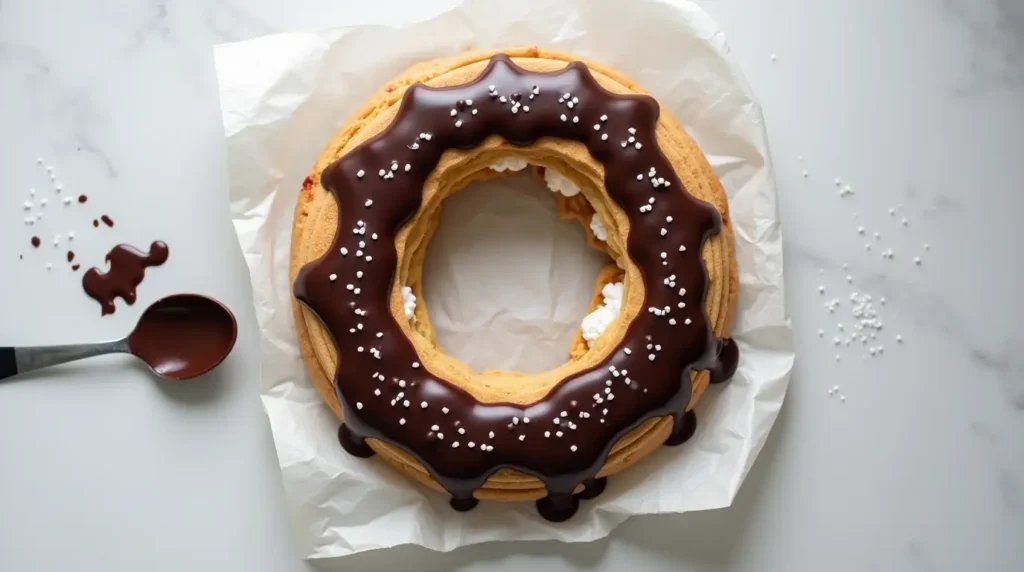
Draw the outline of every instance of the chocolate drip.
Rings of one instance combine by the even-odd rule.
[[[738,347],[734,340],[730,338],[726,338],[717,340],[717,359],[714,364],[710,369],[710,382],[716,384],[724,382],[732,378],[737,368],[739,353]]]
[[[109,227],[113,227],[114,225],[114,221],[107,215],[103,215],[99,218],[105,225]],[[98,226],[95,222],[94,220],[94,226]]]
[[[144,253],[129,245],[122,244],[115,247],[104,257],[111,269],[104,273],[95,268],[91,268],[84,274],[82,284],[86,293],[100,303],[102,308],[102,315],[110,314],[115,311],[114,299],[121,297],[129,306],[136,301],[136,289],[143,279],[146,267],[162,265],[167,260],[169,252],[167,245],[159,240],[151,244],[150,253]]]
[[[664,444],[668,446],[677,446],[682,444],[689,440],[694,434],[696,430],[697,422],[695,413],[691,410],[675,418],[672,432],[666,440]]]
[[[68,262],[72,262],[73,261],[75,257],[75,253],[74,252],[69,250],[66,255],[67,260]]]
[[[536,504],[542,516],[555,521],[571,517],[579,503],[573,491],[580,482],[589,483],[604,464],[614,442],[648,419],[668,415],[683,419],[691,397],[690,371],[715,368],[716,348],[704,309],[707,277],[700,253],[705,240],[720,230],[721,218],[714,208],[688,194],[654,139],[659,108],[653,97],[615,94],[603,89],[580,62],[553,73],[527,72],[499,54],[473,83],[439,90],[416,84],[408,89],[392,125],[324,169],[320,183],[337,199],[339,215],[337,232],[327,253],[301,270],[293,288],[296,297],[318,316],[335,341],[340,365],[333,380],[346,420],[338,436],[347,451],[360,455],[363,438],[371,437],[401,446],[415,456],[462,507],[496,470],[509,466],[541,479],[549,494]],[[644,275],[645,309],[632,321],[621,343],[598,365],[562,380],[541,400],[531,404],[483,403],[421,366],[415,350],[391,314],[389,304],[397,258],[394,241],[397,230],[419,210],[423,185],[446,149],[471,149],[493,134],[521,147],[545,136],[582,142],[605,167],[605,189],[631,220],[626,251]]]
[[[369,458],[376,453],[366,443],[365,438],[355,435],[346,424],[342,424],[339,428],[338,436],[341,446],[351,455],[362,458]]]
[[[461,512],[466,512],[473,509],[479,504],[479,500],[472,496],[465,498],[453,497],[449,501],[450,506],[455,510]]]
[[[41,242],[40,238],[37,236],[33,236],[31,239],[31,245],[36,248],[40,247]]]
[[[557,492],[549,492],[547,496],[536,501],[536,506],[539,514],[544,518],[552,522],[562,522],[567,520],[573,516],[577,511],[579,506],[579,498],[571,493]]]

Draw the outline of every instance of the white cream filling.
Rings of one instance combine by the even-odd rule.
[[[596,212],[592,217],[590,223],[590,227],[594,235],[598,240],[605,241],[607,238],[607,229],[603,225]]]
[[[582,337],[586,340],[588,347],[604,333],[607,328],[615,319],[621,310],[623,286],[622,282],[606,284],[602,289],[603,304],[584,318],[582,322]]]
[[[549,168],[545,168],[544,177],[548,187],[552,192],[558,192],[567,197],[574,196],[580,192],[579,187],[569,179],[556,170]]]
[[[411,287],[406,286],[402,286],[401,291],[404,312],[407,319],[413,320],[416,306],[416,297],[412,292]]]
[[[520,171],[526,168],[529,163],[524,159],[512,157],[504,157],[491,164],[489,168],[498,172],[509,171]]]

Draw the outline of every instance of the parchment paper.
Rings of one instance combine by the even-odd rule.
[[[249,265],[262,345],[260,392],[271,425],[297,542],[306,558],[327,558],[410,542],[441,551],[483,541],[542,539],[587,541],[602,537],[630,516],[728,507],[762,446],[784,398],[794,359],[784,305],[781,236],[771,164],[759,106],[741,75],[717,26],[697,7],[685,1],[569,0],[564,2],[468,0],[437,17],[396,27],[358,26],[314,33],[281,34],[215,48],[231,180],[231,211],[240,244]],[[571,521],[554,525],[539,518],[532,504],[483,503],[471,513],[452,512],[445,496],[427,491],[378,461],[357,459],[344,453],[336,441],[337,422],[312,387],[300,358],[289,302],[288,259],[293,210],[302,179],[323,145],[367,95],[412,63],[469,49],[533,43],[590,56],[625,71],[676,113],[710,159],[728,190],[736,236],[742,290],[734,333],[742,351],[738,372],[730,384],[711,389],[698,405],[698,433],[685,447],[664,449],[612,480],[603,496],[585,503]],[[578,224],[556,220],[548,191],[513,179],[454,196],[431,247],[425,280],[427,304],[445,350],[476,367],[546,369],[563,361],[573,332],[584,313],[601,257],[586,248]],[[488,253],[512,251],[525,270],[513,270]]]

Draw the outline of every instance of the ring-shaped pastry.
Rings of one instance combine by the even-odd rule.
[[[561,521],[575,513],[579,498],[592,498],[603,489],[605,477],[626,469],[664,443],[680,444],[693,433],[696,422],[692,409],[710,382],[727,379],[735,368],[738,350],[728,336],[739,289],[726,194],[706,159],[675,118],[633,82],[611,68],[571,55],[527,47],[466,54],[416,65],[389,82],[348,119],[320,155],[304,183],[295,216],[290,265],[296,300],[294,311],[303,356],[318,393],[342,421],[340,443],[353,455],[376,455],[425,486],[450,492],[454,508],[467,511],[480,500],[536,501],[542,516]],[[439,348],[422,296],[422,267],[427,245],[438,223],[442,201],[471,181],[496,177],[529,165],[557,191],[560,215],[584,222],[590,243],[615,261],[599,277],[589,325],[585,323],[565,365],[536,375],[497,371],[475,372]]]

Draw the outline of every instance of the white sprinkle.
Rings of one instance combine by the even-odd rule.
[[[567,117],[565,114],[561,114],[560,116],[560,120],[564,122],[567,121]]]
[[[478,110],[474,108],[474,109],[471,110],[471,114],[473,115],[477,115],[478,111]]]
[[[606,141],[608,139],[608,135],[609,134],[605,133],[601,135],[601,139],[602,141]]]
[[[460,442],[456,441],[452,443],[452,448],[458,448]]]
[[[639,150],[640,148],[641,150],[642,144],[640,142],[636,142],[638,143],[635,143],[635,148]]]
[[[365,176],[365,171],[362,169],[360,169],[356,174],[357,178],[363,178],[364,174]]]
[[[689,318],[687,318],[684,320],[684,324],[686,325],[690,325],[692,322],[693,321]]]
[[[525,434],[520,434],[519,436],[519,440],[522,441],[526,440],[525,439]]]
[[[660,255],[662,259],[667,259],[667,252],[661,252],[661,255]]]
[[[372,233],[371,237],[375,242],[378,238],[378,234],[376,233]]]
[[[524,105],[523,108],[524,112],[527,113],[530,111],[530,107]]]
[[[599,124],[595,124],[594,126],[594,130],[597,131],[599,131],[601,127],[601,125]]]
[[[374,391],[374,393],[376,396],[380,396],[381,394],[381,390],[378,388],[377,387]]]
[[[465,434],[465,430],[463,427],[459,427],[458,429],[458,433],[461,434]]]
[[[340,250],[340,252],[343,256],[347,256],[348,250],[346,247],[342,247]]]
[[[679,252],[684,252],[687,250],[685,245],[680,245],[679,250]]]
[[[449,413],[449,409],[446,407],[442,407],[442,413],[446,415],[447,414]]]
[[[570,449],[572,452],[576,452],[577,451],[577,447],[576,445],[572,445],[570,448]]]
[[[508,101],[506,97],[505,96],[502,96],[498,98],[501,103],[505,103]]]
[[[624,348],[623,351],[626,355],[630,355],[632,352],[630,348]]]
[[[408,400],[403,400],[403,406],[407,408],[411,407],[410,406],[410,401]]]
[[[420,137],[427,141],[430,141],[432,137],[432,134],[430,133],[424,133],[420,134]]]
[[[333,282],[337,279],[337,274],[332,273],[332,274],[329,275],[329,279],[332,283]]]
[[[652,353],[648,355],[649,361],[655,361],[656,357],[656,355]]]
[[[420,367],[420,363],[418,362],[413,362],[412,365],[413,368],[416,369]]]
[[[364,347],[363,346],[359,346],[358,348],[357,346],[357,352],[363,353],[362,352],[364,351]]]
[[[665,228],[661,228],[660,230],[660,234],[661,236],[665,236],[667,235],[667,231]]]
[[[574,116],[573,119],[573,123],[578,123],[579,121],[579,120],[578,116]]]
[[[544,437],[547,438],[549,438],[551,434],[550,431],[545,431],[544,433]]]
[[[458,113],[456,109],[451,109],[450,114],[451,117],[455,117],[457,114]]]
[[[385,169],[380,169],[378,173],[380,177],[384,177],[387,172]]]
[[[462,125],[462,121],[461,120],[457,120],[455,123],[455,127],[459,129]],[[515,112],[514,109],[513,112]]]
[[[357,279],[361,279],[362,278],[364,274],[363,271],[357,271],[356,274]]]
[[[372,256],[367,255],[365,258],[365,261],[368,263],[372,262]]]

